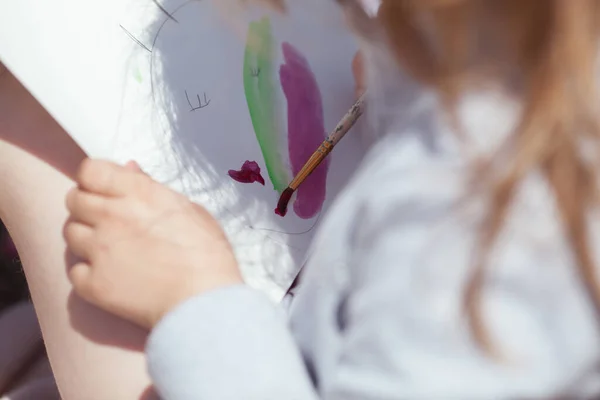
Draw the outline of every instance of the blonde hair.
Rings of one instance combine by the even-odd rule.
[[[465,296],[465,306],[474,335],[485,348],[492,348],[481,320],[480,309],[481,286],[485,275],[486,257],[501,229],[517,186],[528,173],[535,170],[542,173],[552,188],[567,238],[576,261],[581,280],[593,304],[600,310],[600,291],[590,250],[587,215],[597,203],[597,168],[592,157],[585,157],[582,151],[585,142],[586,151],[597,152],[600,132],[596,112],[596,70],[600,1],[590,0],[382,0],[378,16],[371,20],[354,0],[337,0],[346,8],[358,33],[369,36],[374,24],[383,31],[391,51],[398,62],[418,80],[437,89],[451,110],[454,102],[477,77],[515,87],[524,106],[520,120],[507,144],[510,149],[508,161],[504,161],[501,171],[492,171],[492,160],[488,160],[476,173],[488,175],[490,202],[479,237],[480,243],[475,272]]]

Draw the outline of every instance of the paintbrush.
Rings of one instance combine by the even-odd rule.
[[[344,117],[341,120],[336,127],[313,154],[294,178],[288,186],[282,193],[279,199],[275,213],[281,216],[285,216],[287,212],[287,208],[293,194],[306,179],[323,161],[331,152],[335,146],[355,124],[364,111],[364,106],[365,94],[363,94],[354,104]]]

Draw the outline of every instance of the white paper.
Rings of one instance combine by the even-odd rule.
[[[151,0],[0,0],[0,58],[89,155],[123,162],[134,158],[154,177],[206,206],[223,224],[249,283],[278,299],[306,257],[310,240],[324,212],[354,170],[361,154],[358,135],[348,135],[330,157],[326,183],[326,199],[319,212],[309,218],[296,215],[292,201],[285,219],[274,214],[280,191],[274,189],[275,182],[293,178],[288,141],[288,119],[312,136],[319,111],[314,100],[303,98],[298,85],[315,98],[315,90],[309,90],[312,73],[320,95],[323,117],[323,135],[335,125],[353,103],[353,83],[350,65],[356,46],[334,1],[310,0],[292,2],[288,17],[281,17],[257,10],[226,16],[208,0],[163,0],[160,5]],[[245,160],[256,161],[266,184],[237,182],[228,175],[228,169],[239,169]],[[286,97],[280,79],[280,68],[285,62],[283,48],[294,54],[296,67],[304,62],[304,68],[290,70],[296,93]],[[265,31],[270,32],[272,54],[266,61],[245,62],[263,56],[264,44],[248,46],[248,35],[265,41]],[[277,140],[276,151],[266,151],[264,143],[274,136]],[[303,105],[309,104],[305,119],[299,111]]]

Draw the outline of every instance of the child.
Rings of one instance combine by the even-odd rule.
[[[383,0],[377,17],[371,19],[357,4],[350,0],[340,2],[365,44],[363,49],[369,88],[369,122],[378,140],[355,177],[328,214],[314,242],[314,251],[291,307],[290,325],[265,297],[243,284],[234,256],[218,224],[206,211],[135,170],[135,165],[121,167],[108,162],[87,160],[80,169],[77,186],[66,199],[72,217],[64,231],[70,249],[83,260],[68,271],[76,293],[94,304],[152,330],[147,346],[148,366],[158,393],[165,399],[265,400],[296,399],[443,399],[586,398],[598,396],[600,290],[597,275],[598,226],[596,173],[599,127],[596,117],[596,64],[600,10],[596,0],[453,0]]]

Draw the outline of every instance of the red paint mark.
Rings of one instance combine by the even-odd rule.
[[[261,174],[261,170],[258,164],[254,161],[245,161],[239,171],[233,170],[228,170],[228,175],[233,179],[238,182],[245,183],[251,183],[258,182],[264,186],[265,185],[265,181]]]
[[[288,148],[293,175],[296,175],[323,141],[326,135],[321,94],[315,77],[306,58],[290,44],[283,42],[282,49],[285,62],[281,67],[279,73],[282,87],[287,100],[288,130]],[[328,161],[326,158],[299,187],[293,207],[294,211],[300,218],[307,219],[314,217],[322,208],[326,195],[326,183],[328,168]]]

